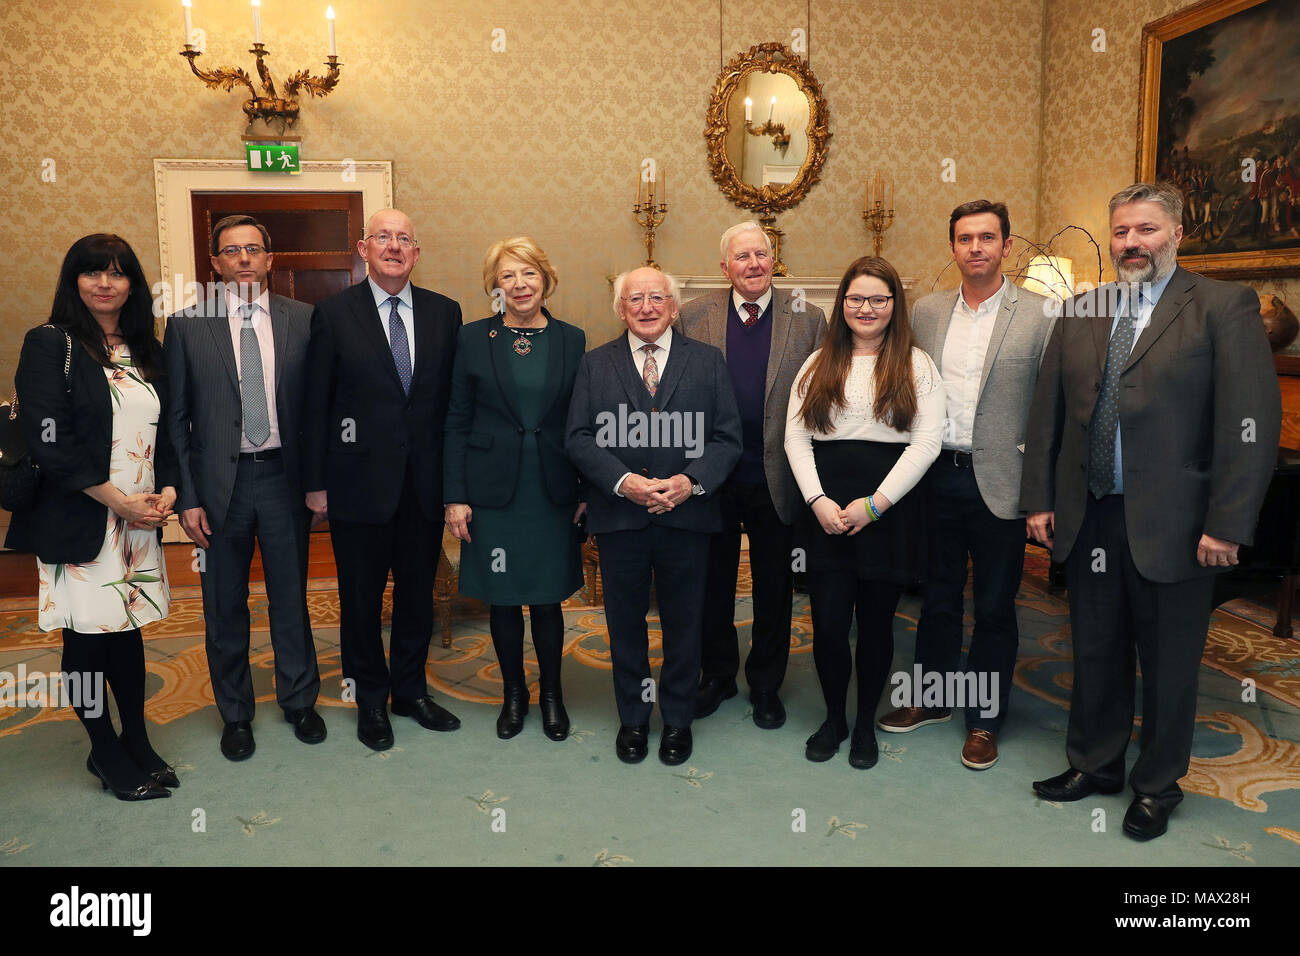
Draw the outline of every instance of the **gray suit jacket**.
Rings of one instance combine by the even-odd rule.
[[[203,506],[214,531],[223,529],[233,491],[240,452],[242,408],[234,349],[223,296],[218,297],[213,315],[177,313],[169,318],[164,335],[165,360],[172,393],[166,424],[178,455],[181,476],[176,511]],[[276,413],[285,471],[294,500],[303,498],[301,475],[301,433],[307,344],[310,332],[312,306],[271,293],[270,314],[274,346]]]
[[[1119,395],[1125,518],[1130,549],[1137,571],[1150,580],[1168,584],[1219,571],[1198,566],[1195,555],[1201,534],[1249,545],[1276,460],[1281,414],[1280,391],[1255,292],[1246,286],[1209,279],[1177,268],[1135,346],[1121,375]],[[1028,427],[1021,505],[1028,512],[1055,511],[1053,558],[1064,562],[1077,538],[1088,496],[1089,430],[1101,385],[1115,304],[1113,284],[1071,299],[1054,329],[1043,361]]]
[[[1020,517],[1019,504],[1025,430],[1041,361],[1053,323],[1047,298],[1007,282],[984,359],[974,420],[972,448],[975,477],[984,503],[998,518],[1011,519]],[[929,354],[940,368],[952,313],[961,288],[926,295],[913,306],[912,325],[917,345]]]
[[[742,439],[741,424],[730,376],[719,351],[674,330],[669,355],[655,395],[651,397],[633,360],[626,332],[581,357],[569,407],[565,451],[588,483],[583,494],[588,503],[588,530],[593,534],[645,528],[652,523],[690,531],[711,532],[721,531],[721,515],[716,494],[739,459]],[[656,515],[613,492],[614,485],[628,472],[649,478],[665,478],[685,473],[705,489],[665,514]]]
[[[764,396],[763,459],[769,492],[778,515],[787,525],[793,523],[803,504],[784,449],[784,433],[790,392],[796,375],[809,355],[818,348],[826,329],[826,317],[819,307],[807,303],[803,312],[792,311],[792,293],[773,287],[772,333]],[[726,354],[727,322],[732,290],[728,288],[701,296],[682,306],[677,326],[688,336],[716,347]]]

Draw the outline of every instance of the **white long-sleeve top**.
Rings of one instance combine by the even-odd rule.
[[[908,444],[901,456],[877,488],[862,488],[862,496],[879,492],[895,504],[918,483],[940,452],[946,405],[946,397],[941,375],[931,359],[922,349],[912,349],[913,368],[919,405],[910,432],[901,432],[874,417],[874,378],[875,356],[854,356],[845,387],[846,408],[833,414],[831,431],[825,434],[808,430],[801,420],[803,397],[799,393],[800,382],[820,352],[816,350],[807,359],[797,375],[790,396],[784,443],[786,454],[805,501],[824,493],[816,468],[812,441],[859,440]]]

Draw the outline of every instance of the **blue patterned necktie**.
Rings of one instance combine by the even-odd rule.
[[[1131,354],[1134,340],[1133,303],[1135,288],[1131,288],[1117,317],[1115,328],[1110,336],[1102,385],[1094,411],[1089,434],[1089,488],[1095,497],[1100,498],[1111,493],[1115,485],[1115,460],[1116,440],[1119,423],[1119,391],[1121,374]]]
[[[395,364],[404,393],[409,395],[412,376],[411,359],[406,328],[400,317],[398,309],[400,298],[393,296],[387,300],[390,307],[389,323],[390,345]]]
[[[252,316],[258,307],[255,303],[247,303],[241,308],[244,314],[240,331],[240,390],[245,436],[253,446],[262,446],[270,436],[269,412],[265,392],[265,383],[258,338],[252,324]]]

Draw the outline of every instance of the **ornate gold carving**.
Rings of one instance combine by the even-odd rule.
[[[828,108],[819,83],[806,62],[782,43],[770,42],[756,45],[737,55],[720,73],[709,103],[705,134],[711,174],[725,195],[740,207],[756,211],[773,244],[777,275],[787,274],[778,248],[782,233],[775,228],[775,212],[795,206],[819,179],[831,135],[828,129]],[[731,99],[748,75],[755,72],[781,73],[791,77],[809,102],[809,119],[807,129],[808,153],[796,177],[788,184],[754,185],[741,180],[725,148],[729,130],[728,115]]]
[[[187,43],[180,55],[186,57],[193,73],[209,88],[232,91],[236,83],[247,88],[252,97],[243,103],[243,110],[251,127],[259,118],[268,123],[277,122],[281,134],[298,119],[299,112],[298,95],[304,92],[313,97],[327,96],[337,86],[340,65],[337,56],[330,55],[326,64],[328,71],[324,77],[314,77],[307,71],[298,71],[285,82],[285,96],[281,97],[277,93],[274,81],[263,60],[269,54],[262,43],[256,41],[250,51],[256,59],[256,67],[264,95],[259,95],[249,75],[242,68],[220,67],[210,70],[200,70],[194,60],[203,54]]]

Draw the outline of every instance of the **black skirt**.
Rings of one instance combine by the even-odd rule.
[[[879,520],[870,523],[856,534],[827,535],[810,508],[805,505],[796,528],[796,543],[806,550],[808,572],[851,571],[860,579],[883,580],[906,586],[923,579],[927,552],[923,483],[919,483],[900,501],[892,504]],[[906,444],[853,440],[812,441],[817,472],[825,495],[841,507],[875,492],[906,448]]]

